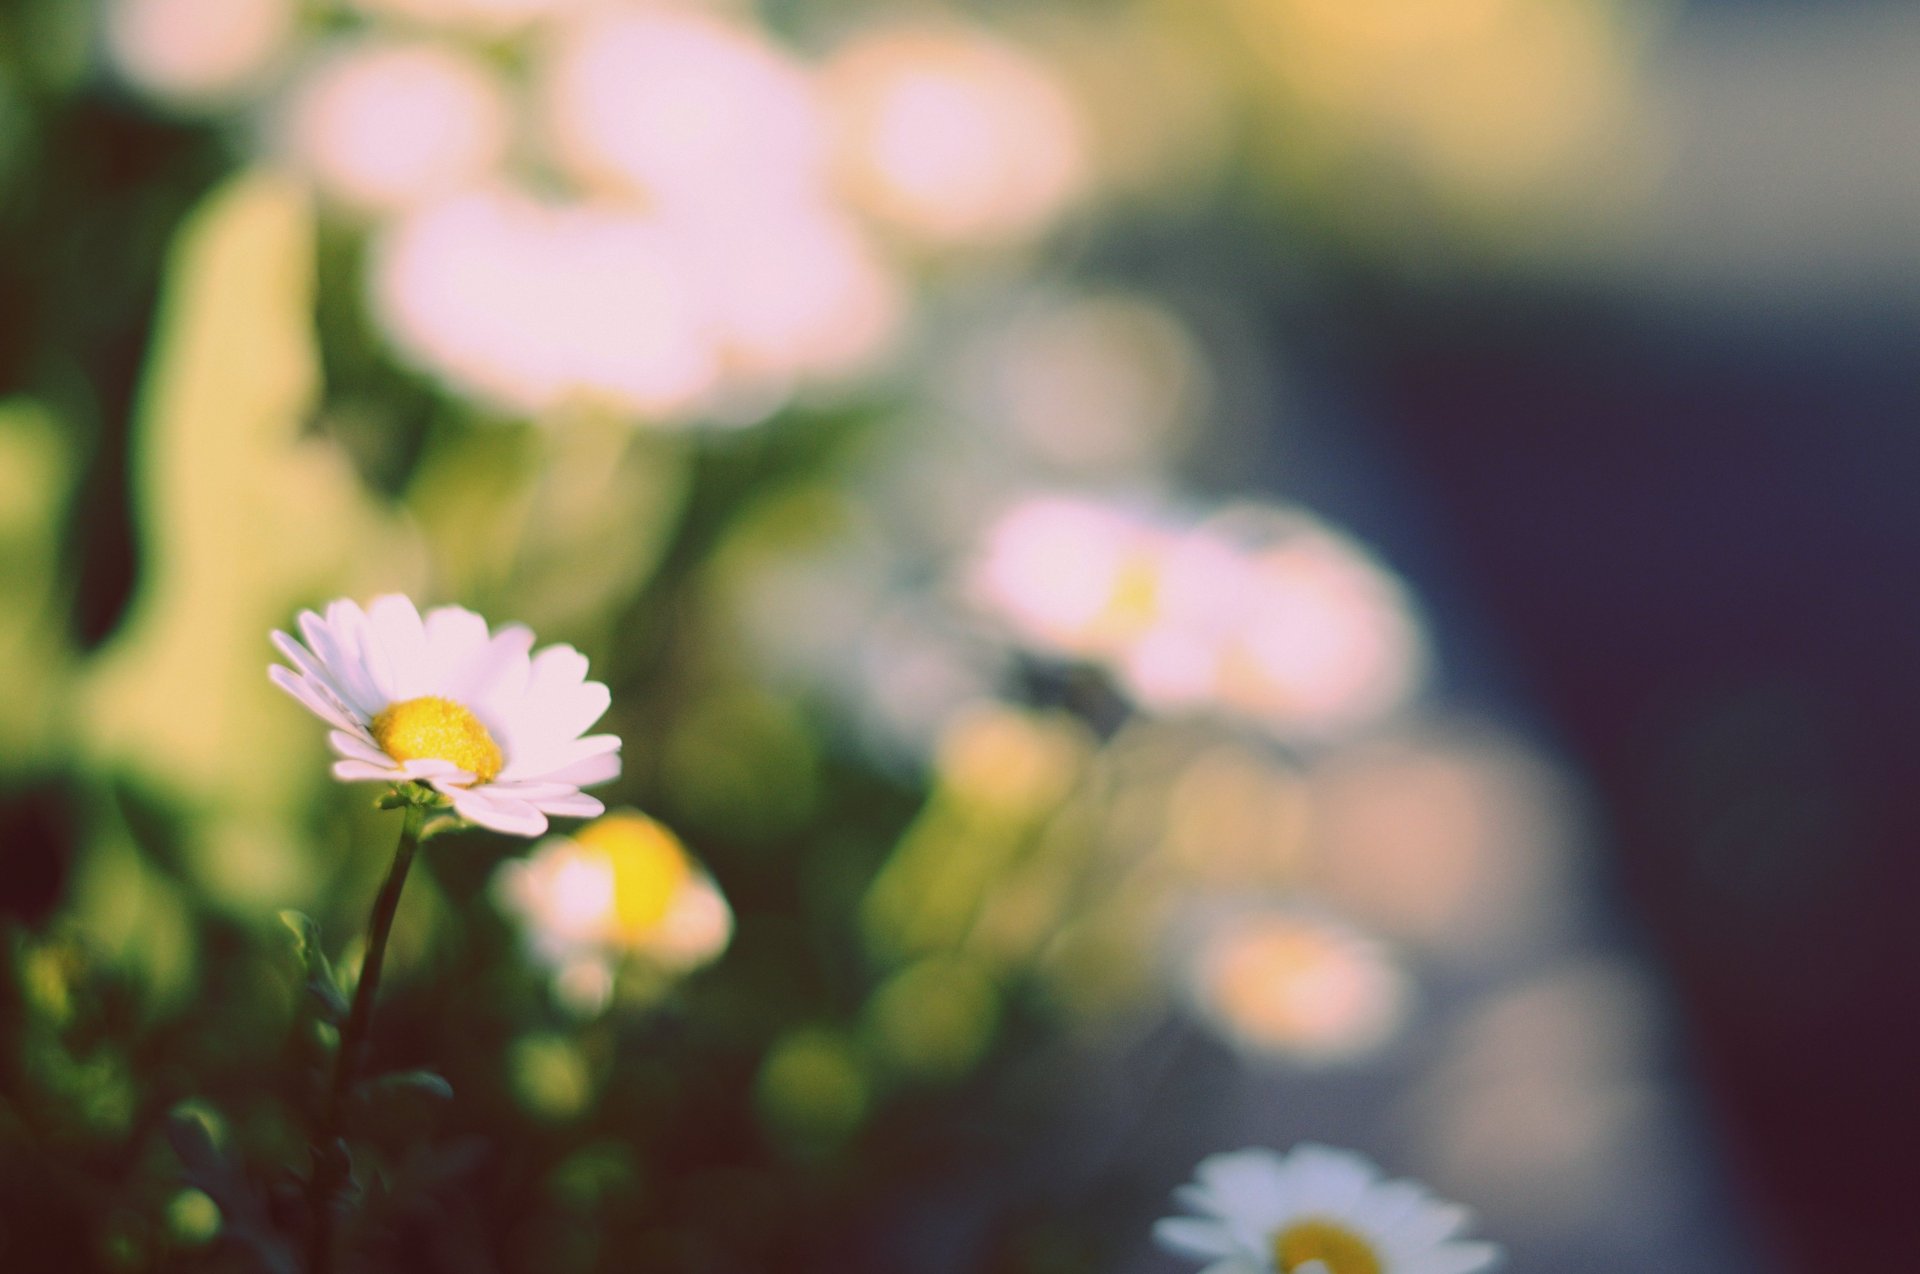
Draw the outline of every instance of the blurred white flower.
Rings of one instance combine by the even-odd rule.
[[[880,352],[899,321],[903,304],[898,282],[855,224],[827,204],[773,202],[669,218],[681,253],[725,347],[729,370],[745,377],[778,379],[849,374],[862,368]]]
[[[503,863],[492,886],[497,903],[520,924],[532,955],[555,972],[564,995],[574,1003],[590,1003],[601,980],[592,970],[609,972],[622,959],[633,956],[671,971],[686,971],[712,960],[725,948],[732,934],[732,912],[710,876],[693,860],[675,836],[658,822],[632,811],[618,811],[577,830],[571,836],[548,838],[525,859]]]
[[[1322,736],[1370,723],[1401,707],[1419,687],[1427,662],[1424,639],[1402,584],[1355,542],[1306,516],[1245,508],[1218,519],[1210,528],[1238,545],[1247,562],[1246,609],[1222,661],[1220,696],[1236,711],[1290,734]]]
[[[273,643],[293,667],[271,666],[272,681],[333,727],[328,740],[339,757],[333,772],[340,780],[427,784],[449,798],[457,815],[473,823],[513,835],[537,836],[547,829],[548,816],[593,816],[604,807],[579,789],[618,776],[620,739],[612,735],[582,736],[607,709],[610,695],[604,684],[586,680],[587,659],[568,645],[552,645],[530,655],[534,635],[522,625],[508,625],[490,634],[485,619],[458,606],[438,607],[423,618],[405,596],[385,595],[365,609],[346,599],[331,602],[324,617],[308,610],[298,616],[302,641],[275,631]]]
[[[1244,625],[1249,598],[1246,562],[1230,544],[1201,530],[1186,529],[1168,537],[1154,561],[1150,596],[1141,608],[1146,621],[1137,638],[1112,654],[1124,688],[1143,706],[1158,711],[1199,711],[1232,707],[1221,699],[1219,677],[1222,656]]]
[[[1470,1223],[1466,1209],[1436,1200],[1416,1181],[1384,1181],[1378,1168],[1357,1153],[1304,1143],[1285,1154],[1258,1148],[1210,1156],[1197,1166],[1194,1182],[1176,1191],[1177,1200],[1196,1214],[1158,1221],[1153,1232],[1163,1249],[1208,1263],[1207,1274],[1474,1274],[1495,1268],[1502,1256],[1495,1245],[1456,1238]]]
[[[1023,297],[1011,306],[994,307],[963,340],[943,370],[943,395],[960,415],[1047,467],[1078,477],[1117,478],[1153,472],[1176,449],[1205,406],[1209,377],[1195,340],[1175,316],[1148,298],[1117,293],[1080,296],[1041,294]]]
[[[1583,824],[1570,782],[1540,753],[1483,725],[1432,722],[1333,752],[1308,772],[1314,846],[1308,864],[1310,888],[1357,921],[1429,956],[1471,963],[1505,960],[1567,928],[1576,891],[1567,879]]]
[[[1118,504],[1051,494],[1016,503],[992,527],[967,583],[972,598],[1032,648],[1100,663],[1141,706],[1158,711],[1215,711],[1252,721],[1284,737],[1319,739],[1371,723],[1402,705],[1418,686],[1425,661],[1422,639],[1399,585],[1355,544],[1303,516],[1269,509],[1242,509],[1194,527],[1151,519]]]
[[[992,243],[1025,238],[1045,228],[1080,192],[1088,175],[1084,135],[1077,108],[1044,64],[1016,47],[979,31],[933,28],[861,33],[832,56],[823,76],[834,117],[842,177],[852,197],[870,214],[908,236],[938,245]]]
[[[336,51],[313,67],[296,86],[282,122],[282,144],[299,167],[310,174],[325,193],[345,205],[371,211],[396,209],[460,190],[490,176],[506,155],[512,112],[503,86],[484,62],[453,47],[434,43],[366,42]]]
[[[1480,1204],[1508,1233],[1564,1236],[1591,1227],[1600,1216],[1643,1218],[1662,1209],[1656,1197],[1674,1185],[1674,1167],[1687,1123],[1668,1104],[1672,1094],[1656,1077],[1658,1003],[1642,971],[1606,959],[1586,959],[1537,972],[1477,1002],[1451,1028],[1410,1094],[1406,1112],[1423,1160],[1445,1169],[1448,1180],[1470,1184]]]
[[[1378,943],[1339,922],[1290,909],[1238,915],[1212,922],[1196,944],[1187,971],[1187,992],[1197,1012],[1225,1039],[1249,1055],[1285,1060],[1304,1066],[1330,1066],[1362,1058],[1389,1043],[1405,1023],[1412,996],[1409,980]]]
[[[295,0],[113,0],[105,7],[103,37],[109,57],[124,80],[152,96],[185,107],[217,107],[261,89],[291,45],[297,16]]]
[[[374,314],[404,358],[465,393],[513,411],[538,414],[573,404],[604,408],[654,420],[681,421],[697,411],[720,377],[717,332],[701,304],[673,236],[648,216],[600,204],[545,204],[525,195],[496,189],[431,204],[388,228],[375,243],[369,284]]]
[[[506,36],[523,30],[538,21],[588,6],[597,0],[351,0],[354,6],[373,16],[395,19],[407,24],[465,33],[486,38]]]
[[[1083,776],[1092,750],[1091,736],[1082,726],[1063,715],[1044,715],[996,701],[982,701],[956,714],[939,739],[934,766],[943,792],[973,812],[990,814],[1014,823],[1060,807]]]
[[[539,67],[539,93],[546,131],[559,158],[577,178],[591,185],[610,185],[640,196],[652,206],[689,208],[697,213],[729,213],[810,197],[825,181],[825,139],[820,111],[807,69],[750,27],[683,10],[649,8],[593,11],[560,32]]]
[[[1167,528],[1118,505],[1063,495],[1047,495],[1024,500],[1007,511],[989,531],[983,551],[970,574],[969,591],[975,600],[1010,624],[1024,641],[1052,653],[1100,659],[1121,651],[1151,628],[1157,611],[1162,565],[1173,539]]]

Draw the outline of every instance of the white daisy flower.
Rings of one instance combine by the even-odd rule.
[[[1175,1198],[1199,1215],[1162,1219],[1153,1232],[1163,1249],[1208,1262],[1202,1274],[1470,1274],[1495,1268],[1502,1254],[1493,1244],[1455,1239],[1470,1221],[1466,1209],[1437,1200],[1415,1181],[1384,1181],[1378,1168],[1356,1153],[1303,1143],[1286,1154],[1258,1148],[1210,1156],[1197,1166],[1194,1182],[1176,1190]]]
[[[588,660],[568,645],[552,645],[530,655],[534,635],[522,625],[508,625],[491,634],[484,618],[463,608],[447,605],[421,616],[407,597],[387,594],[364,609],[348,599],[332,602],[324,615],[302,611],[297,622],[306,644],[276,630],[272,641],[293,667],[271,666],[270,679],[333,727],[328,740],[341,758],[332,769],[340,780],[426,784],[446,796],[461,819],[505,833],[531,837],[545,832],[548,816],[588,817],[600,814],[604,806],[579,788],[613,779],[621,772],[617,736],[584,734],[610,706],[607,686],[587,679]]]
[[[709,962],[725,948],[733,931],[732,911],[712,878],[671,831],[652,819],[631,810],[616,812],[565,835],[545,839],[527,859],[504,862],[494,884],[496,900],[520,922],[533,955],[559,972],[583,956],[635,956],[669,970],[687,971]]]

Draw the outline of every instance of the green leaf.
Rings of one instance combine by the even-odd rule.
[[[356,1085],[351,1095],[347,1115],[348,1129],[355,1135],[391,1147],[417,1140],[423,1131],[433,1126],[453,1096],[452,1086],[443,1076],[428,1070],[408,1070],[365,1079]]]
[[[168,1141],[192,1177],[204,1179],[218,1178],[226,1168],[224,1159],[215,1140],[211,1119],[206,1113],[189,1104],[184,1104],[169,1113],[164,1131]]]
[[[310,958],[310,952],[319,951],[319,933],[317,923],[310,917],[296,909],[285,909],[278,912],[278,917],[294,936],[296,944],[295,953],[304,965]]]
[[[279,912],[279,919],[293,934],[295,941],[295,953],[306,973],[305,988],[310,997],[314,1000],[323,1019],[332,1025],[339,1026],[349,1014],[349,1002],[322,947],[318,926],[310,917],[298,911],[289,909]]]
[[[440,1075],[430,1070],[418,1069],[386,1074],[364,1082],[363,1086],[369,1099],[421,1097],[437,1101],[450,1101],[454,1094],[450,1082]]]
[[[306,991],[315,1002],[324,1020],[336,1026],[344,1022],[350,1011],[350,1003],[342,991],[329,980],[310,974],[305,984]]]
[[[71,572],[63,569],[62,525],[77,470],[72,431],[44,405],[26,398],[0,400],[0,666],[8,667],[8,692],[0,698],[0,751],[18,769],[58,753],[63,733],[61,711],[71,692],[73,653],[68,647],[66,610],[72,587]]]

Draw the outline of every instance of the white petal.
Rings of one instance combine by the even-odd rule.
[[[564,783],[577,788],[590,786],[609,781],[619,776],[622,768],[621,758],[617,750],[593,755],[545,773],[541,777],[545,782]]]
[[[1307,1142],[1297,1147],[1288,1156],[1286,1186],[1297,1208],[1341,1215],[1349,1215],[1381,1177],[1378,1169],[1367,1159],[1354,1153]]]
[[[355,701],[359,703],[361,693],[375,706],[367,709],[370,716],[397,697],[391,693],[391,667],[363,609],[349,599],[340,599],[328,604],[324,628],[337,653],[328,659],[328,667],[339,677],[357,678],[360,689]],[[356,688],[342,679],[343,688],[351,690]]]
[[[531,658],[525,683],[516,690],[511,681],[503,678],[491,688],[480,715],[492,725],[497,722],[507,737],[502,741],[512,761],[551,752],[558,744],[575,738],[592,725],[606,709],[608,697],[603,686],[585,682],[587,659],[568,645],[547,646]]]
[[[464,678],[488,647],[489,635],[486,620],[474,612],[458,606],[442,606],[427,612],[422,621],[425,650],[430,686],[428,692],[464,701],[466,688]]]
[[[509,755],[516,763],[550,769],[556,753],[580,737],[606,710],[611,700],[606,686],[596,682],[587,682],[556,690],[543,696],[530,694],[513,709],[505,724],[509,737],[505,744]]]
[[[475,789],[461,789],[450,792],[455,811],[469,822],[508,834],[530,837],[542,835],[547,830],[547,819],[537,810],[521,802],[494,798],[487,787]]]
[[[357,728],[358,723],[348,708],[312,679],[303,677],[282,665],[270,665],[268,672],[271,681],[328,724],[344,730]]]
[[[1236,1243],[1225,1227],[1215,1221],[1184,1217],[1160,1219],[1153,1225],[1153,1237],[1162,1248],[1180,1256],[1208,1260],[1234,1255],[1237,1249]]]
[[[618,750],[621,745],[617,735],[595,735],[565,742],[544,750],[512,755],[500,778],[504,780],[547,780],[585,760]]]
[[[1417,1247],[1420,1241],[1414,1237],[1422,1217],[1433,1201],[1431,1195],[1417,1182],[1403,1180],[1379,1183],[1372,1187],[1359,1207],[1354,1210],[1355,1219],[1363,1222],[1392,1246],[1405,1239],[1414,1239]]]
[[[344,781],[402,781],[405,776],[398,768],[390,765],[383,767],[356,760],[343,760],[335,763],[331,769],[334,776]]]
[[[345,758],[362,761],[369,764],[396,767],[396,763],[377,746],[370,742],[361,733],[335,730],[329,733],[329,742],[336,752]]]
[[[1448,1243],[1444,1248],[1425,1257],[1427,1264],[1424,1268],[1427,1274],[1476,1274],[1498,1268],[1503,1258],[1502,1250],[1496,1244],[1472,1242]]]
[[[518,702],[524,694],[530,675],[530,651],[534,638],[533,632],[522,625],[515,624],[502,627],[449,684],[451,696],[480,710]]]
[[[1423,1201],[1423,1206],[1396,1226],[1396,1233],[1412,1243],[1423,1246],[1438,1244],[1466,1229],[1471,1222],[1472,1214],[1468,1209],[1458,1205],[1428,1199]]]
[[[521,800],[533,801],[570,795],[579,790],[574,785],[544,780],[520,781],[496,780],[488,785],[498,794]]]
[[[587,658],[570,645],[562,643],[546,647],[533,656],[527,693],[530,698],[551,697],[580,684],[586,679],[589,666]]]
[[[276,630],[271,635],[271,642],[281,654],[290,661],[303,677],[338,705],[343,713],[350,719],[361,719],[361,715],[352,707],[350,698],[330,675],[318,657],[298,641],[286,633]]]
[[[1264,1230],[1270,1221],[1288,1214],[1293,1204],[1287,1193],[1287,1161],[1274,1152],[1262,1149],[1249,1149],[1244,1151],[1209,1156],[1196,1167],[1196,1180],[1211,1196],[1213,1210],[1241,1226]]]
[[[307,644],[324,666],[331,681],[363,717],[371,718],[390,701],[380,688],[368,666],[366,617],[358,606],[350,600],[341,599],[329,604],[325,619],[311,611],[304,611],[296,618]]]
[[[435,689],[433,671],[429,663],[424,628],[418,612],[411,600],[401,594],[386,594],[374,599],[366,613],[375,640],[370,645],[383,656],[387,678],[380,682],[392,700],[406,700],[430,693]],[[382,664],[376,660],[373,664],[377,681]]]
[[[594,797],[576,792],[567,796],[547,798],[530,799],[529,803],[547,815],[555,817],[588,818],[596,817],[605,812],[605,805]]]
[[[557,695],[546,716],[546,724],[558,737],[570,740],[580,737],[598,721],[610,707],[611,695],[607,685],[594,681],[586,681]]]

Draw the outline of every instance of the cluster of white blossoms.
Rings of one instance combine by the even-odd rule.
[[[782,401],[801,379],[856,373],[881,351],[897,326],[904,301],[898,274],[834,190],[825,113],[809,68],[746,24],[678,10],[606,8],[573,16],[536,33],[528,83],[520,86],[521,145],[534,147],[566,181],[565,193],[533,192],[500,164],[473,174],[461,190],[420,201],[376,230],[369,283],[374,313],[407,360],[440,376],[454,388],[510,411],[536,415],[568,407],[608,410],[654,421],[750,419]]]
[[[999,697],[1008,683],[1009,644],[981,624],[977,607],[950,583],[956,564],[988,540],[997,513],[1037,488],[1151,483],[1167,470],[1205,412],[1213,386],[1200,341],[1174,310],[1147,292],[1055,282],[993,285],[927,307],[918,392],[861,452],[849,482],[800,495],[789,508],[811,507],[806,532],[769,534],[750,522],[740,536],[746,553],[730,573],[729,599],[754,656],[769,676],[804,694],[828,693],[848,713],[867,745],[884,756],[923,759],[957,714]]]
[[[1496,1268],[1502,1255],[1495,1245],[1458,1238],[1471,1221],[1466,1209],[1437,1200],[1416,1182],[1383,1180],[1379,1169],[1358,1154],[1305,1143],[1284,1154],[1262,1148],[1210,1156],[1198,1165],[1193,1182],[1177,1190],[1175,1198],[1195,1215],[1164,1219],[1155,1226],[1155,1239],[1171,1252],[1206,1262],[1203,1274],[1476,1274]]]
[[[252,116],[268,160],[305,176],[329,205],[368,233],[367,306],[400,359],[493,412],[538,418],[568,411],[607,412],[650,424],[743,423],[766,415],[811,383],[840,384],[873,368],[896,342],[910,309],[912,273],[927,254],[1015,245],[1045,231],[1088,184],[1085,130],[1074,102],[1038,57],[984,30],[944,23],[859,29],[817,59],[802,56],[745,16],[650,4],[581,4],[563,0],[365,0],[326,42],[298,47],[292,0],[110,0],[108,49],[125,77],[170,102],[211,100]],[[246,41],[231,33],[237,5],[250,15]]]
[[[1020,641],[1041,652],[1099,663],[1142,707],[1165,712],[1217,711],[1258,723],[1285,737],[1320,738],[1376,721],[1404,704],[1419,686],[1426,662],[1422,635],[1399,582],[1356,544],[1304,515],[1249,508],[1196,524],[1171,521],[1120,504],[1073,496],[1040,496],[1014,505],[993,527],[971,573],[970,594]]]
[[[344,599],[298,617],[299,638],[275,631],[272,641],[291,666],[271,666],[270,679],[332,727],[328,740],[339,758],[333,772],[341,780],[424,785],[444,796],[460,819],[519,837],[544,833],[549,816],[588,817],[602,813],[602,804],[580,788],[611,780],[620,774],[619,739],[612,734],[586,734],[610,706],[607,686],[587,679],[588,660],[567,644],[533,651],[533,633],[519,624],[492,630],[481,616],[458,606],[439,607],[422,616],[407,597],[386,594],[365,607]]]

